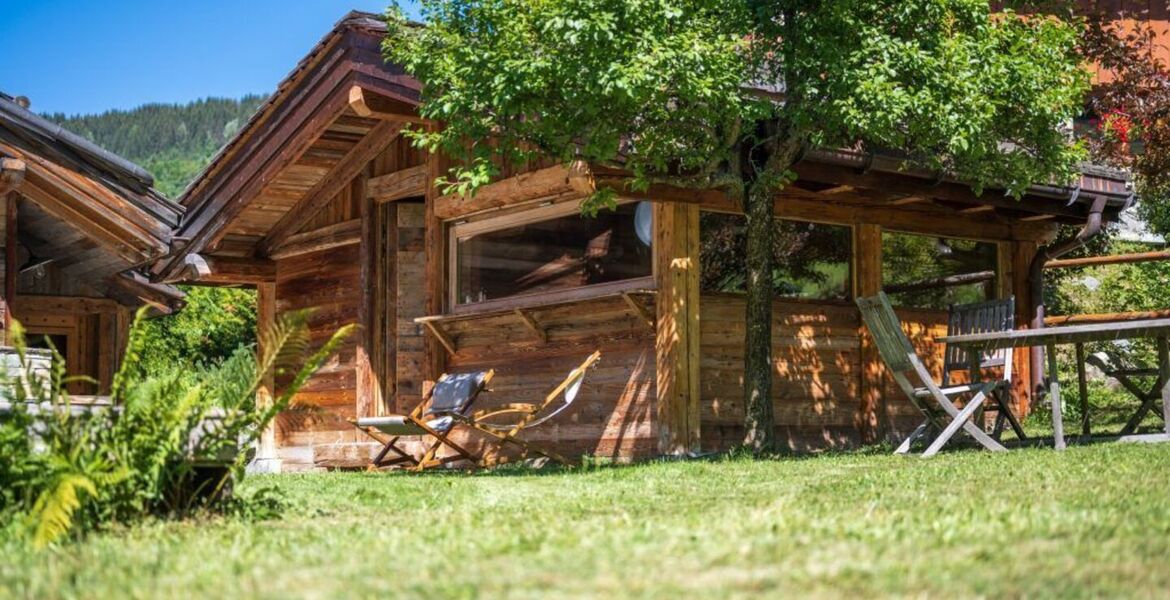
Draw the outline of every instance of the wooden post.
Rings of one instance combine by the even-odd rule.
[[[658,286],[656,344],[657,409],[660,454],[683,455],[699,451],[700,446],[699,400],[700,396],[699,374],[699,209],[697,204],[655,203],[654,208],[654,245]]]
[[[355,353],[356,399],[355,411],[358,418],[373,416],[383,404],[379,352],[380,338],[383,334],[382,319],[384,311],[379,308],[384,305],[386,290],[378,285],[379,274],[384,259],[378,217],[379,207],[370,199],[366,197],[365,184],[368,173],[364,172],[354,180],[354,195],[360,204],[361,234],[359,245],[359,285],[361,296],[359,311],[359,324],[361,328]]]
[[[1157,340],[1157,345],[1159,369],[1159,380],[1162,386],[1160,391],[1163,404],[1163,408],[1164,430],[1167,436],[1170,437],[1170,340],[1165,336],[1160,336]]]
[[[1081,411],[1081,419],[1082,423],[1081,432],[1082,436],[1088,437],[1091,433],[1087,378],[1086,379],[1085,349],[1083,343],[1075,343],[1076,364],[1078,383],[1078,391],[1080,398],[1079,404]]]
[[[425,197],[424,236],[425,268],[424,274],[425,304],[427,315],[437,315],[443,312],[447,284],[445,275],[446,255],[445,225],[435,212],[435,200],[440,194],[433,181],[446,174],[447,161],[439,155],[430,152],[427,156],[428,180]],[[445,370],[447,353],[432,336],[424,337],[425,359],[422,371],[424,380],[434,382]]]
[[[257,302],[258,354],[264,354],[264,341],[276,322],[276,283],[262,283],[257,285]],[[271,423],[261,435],[255,459],[249,469],[253,472],[275,473],[281,471],[281,461],[277,456],[275,423]],[[268,406],[273,402],[275,390],[274,373],[270,372],[264,374],[262,382],[257,392],[257,405]]]
[[[1063,423],[1063,408],[1060,387],[1056,348],[1055,344],[1049,344],[1047,348],[1048,378],[1049,398],[1051,402],[1052,418],[1054,433],[1054,447],[1058,450],[1064,450],[1066,446]]]
[[[17,278],[17,243],[18,239],[17,222],[17,195],[14,191],[0,198],[0,208],[3,212],[0,224],[3,230],[0,234],[0,238],[3,242],[4,257],[2,263],[2,296],[0,300],[0,312],[2,312],[2,323],[3,331],[0,337],[0,343],[8,343],[8,335],[12,318],[11,307],[15,299],[15,294]]]
[[[1015,295],[1016,317],[1015,325],[1017,329],[1029,329],[1031,320],[1031,288],[1028,280],[1030,264],[1037,251],[1036,241],[1012,241],[1011,264],[1011,294]],[[1032,399],[1035,392],[1031,387],[1032,371],[1031,354],[1028,349],[1017,349],[1013,354],[1013,367],[1012,396],[1014,400],[1016,413],[1021,419],[1030,413]]]
[[[885,416],[886,410],[883,392],[884,384],[884,366],[873,339],[864,325],[859,323],[860,354],[859,407],[854,421],[863,443],[873,443],[889,432],[890,424]],[[882,229],[879,225],[860,224],[853,227],[853,267],[852,271],[853,293],[855,298],[876,295],[882,288]]]

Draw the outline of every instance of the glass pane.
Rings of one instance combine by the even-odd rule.
[[[650,203],[621,204],[615,211],[602,211],[593,219],[576,213],[540,222],[515,226],[459,239],[456,247],[458,303],[465,304],[523,294],[559,290],[652,275]]]
[[[775,297],[844,300],[849,298],[850,278],[851,236],[849,227],[776,219],[774,231],[774,256],[773,287]],[[701,217],[701,289],[706,292],[744,293],[746,281],[746,218],[741,215],[717,213],[703,213]]]
[[[992,243],[891,232],[883,232],[882,253],[883,287],[894,305],[925,308],[946,309],[949,304],[960,304],[987,300],[995,297],[996,269],[996,245]]]

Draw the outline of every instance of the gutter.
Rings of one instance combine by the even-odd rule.
[[[1073,237],[1047,245],[1039,250],[1030,263],[1028,280],[1030,285],[1031,307],[1031,329],[1043,329],[1045,324],[1044,284],[1043,273],[1046,263],[1084,246],[1088,241],[1100,233],[1103,223],[1103,213],[1107,203],[1107,197],[1100,195],[1094,198],[1085,224]],[[1045,347],[1031,347],[1030,352],[1030,389],[1036,394],[1044,386]],[[1127,207],[1132,201],[1132,195],[1126,203]]]

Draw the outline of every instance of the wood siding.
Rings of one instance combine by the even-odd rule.
[[[346,341],[335,356],[308,381],[296,398],[297,402],[317,408],[311,411],[290,411],[281,416],[277,429],[277,438],[285,468],[293,471],[313,466],[312,446],[319,444],[348,443],[358,441],[357,430],[344,420],[356,415],[356,387],[355,356],[357,341],[355,336]],[[277,315],[300,309],[313,309],[310,324],[312,341],[323,344],[340,326],[357,322],[360,305],[358,245],[351,245],[277,261],[276,305]]]
[[[574,406],[551,422],[525,433],[526,440],[545,445],[571,458],[587,455],[625,459],[655,455],[658,447],[655,423],[655,331],[618,296],[526,311],[547,333],[547,343],[542,343],[519,317],[512,313],[480,318],[464,318],[443,325],[457,346],[457,352],[446,360],[450,371],[455,372],[494,368],[496,373],[491,392],[481,397],[480,409],[503,403],[538,402],[593,351],[601,350],[601,363],[589,373]]]
[[[850,304],[820,304],[778,301],[774,304],[773,335],[774,384],[773,398],[778,440],[785,447],[798,451],[854,446],[860,442],[866,416],[861,399],[862,367],[862,328],[858,311]],[[743,442],[743,380],[744,298],[732,295],[704,294],[701,300],[700,399],[701,437],[703,450],[722,450]],[[941,368],[942,350],[932,339],[945,331],[945,314],[938,311],[898,310],[907,332],[933,371]],[[920,423],[920,414],[906,400],[879,363],[876,367],[882,382],[878,404],[879,420],[889,424],[890,433],[903,436]]]

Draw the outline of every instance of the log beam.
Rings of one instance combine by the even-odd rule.
[[[362,227],[362,218],[356,218],[350,220],[289,236],[284,243],[270,252],[268,256],[272,259],[282,259],[359,243],[361,239]]]
[[[376,177],[370,178],[367,184],[367,196],[377,203],[389,202],[414,197],[422,197],[426,194],[427,180],[427,166],[423,164]]]
[[[205,285],[258,285],[274,282],[276,278],[276,263],[266,259],[237,257],[222,257],[194,254],[190,254],[185,257],[186,269],[182,280],[194,282]]]
[[[1052,260],[1046,262],[1044,268],[1049,269],[1126,264],[1165,260],[1170,260],[1170,250],[1145,252],[1114,255]]]
[[[116,287],[120,288],[147,303],[163,314],[171,314],[182,307],[185,294],[171,285],[150,282],[143,276],[130,272],[115,274],[109,278],[108,282]]]
[[[348,94],[349,107],[360,117],[415,123],[424,123],[429,121],[418,116],[416,107],[410,104],[355,85],[350,88]]]
[[[561,196],[584,197],[591,195],[596,189],[591,170],[584,162],[577,162],[567,167],[559,165],[525,173],[482,186],[471,198],[457,193],[444,195],[434,199],[434,212],[438,218],[448,220],[491,209],[497,209]]]
[[[0,199],[9,192],[14,191],[19,187],[23,180],[26,172],[26,164],[21,160],[13,158],[0,158]]]

